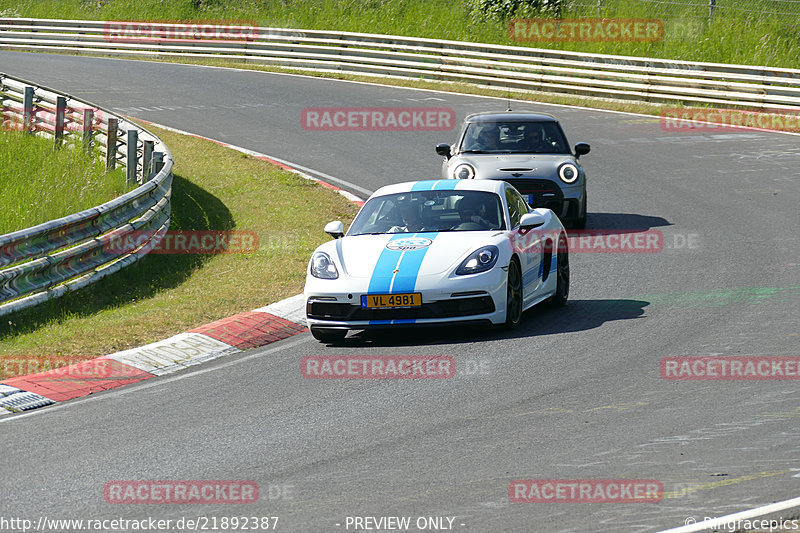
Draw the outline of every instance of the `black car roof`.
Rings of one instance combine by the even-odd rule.
[[[507,122],[559,122],[554,116],[543,113],[506,111],[508,112],[485,112],[472,114],[466,117],[465,121],[470,123],[489,122],[496,122],[500,121]]]

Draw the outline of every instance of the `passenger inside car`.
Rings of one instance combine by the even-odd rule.
[[[499,149],[499,144],[498,129],[493,125],[485,125],[477,135],[466,147],[466,151],[475,151],[479,152],[490,151],[494,151]]]

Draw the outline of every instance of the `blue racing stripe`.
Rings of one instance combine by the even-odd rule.
[[[395,277],[394,282],[391,288],[391,293],[409,293],[414,291],[417,279],[422,262],[430,246],[415,250],[410,250],[406,251],[402,258],[399,268],[399,272]],[[425,237],[434,240],[438,234],[437,232],[415,234],[414,237]]]
[[[523,274],[523,287],[526,287],[532,283],[537,282],[542,277],[541,268],[541,263],[538,270],[532,268]]]
[[[368,289],[368,294],[376,294],[389,293],[392,280],[394,276],[392,272],[396,267],[401,256],[402,252],[397,250],[389,250],[385,245],[377,261],[371,277]],[[394,234],[388,242],[408,237],[408,234]]]
[[[459,182],[461,180],[451,179],[445,180],[440,180],[435,183],[432,190],[454,190]]]
[[[414,184],[411,189],[412,192],[439,190],[454,190],[459,180],[452,179],[445,179],[441,180],[431,180],[421,181]]]
[[[432,187],[438,182],[435,180],[430,180],[426,181],[421,181],[414,184],[411,189],[412,192],[425,191],[432,190]]]
[[[401,251],[388,249],[384,247],[374,269],[368,288],[368,294],[382,294],[389,293],[393,294],[414,292],[420,268],[424,258],[430,246],[421,249]],[[419,233],[412,235],[416,237],[423,237],[433,240],[437,237],[438,231],[428,233]],[[392,237],[390,241],[408,237],[408,234],[399,234]],[[393,321],[371,320],[369,324],[385,324]],[[414,323],[412,318],[407,321],[393,323]],[[398,274],[393,273],[394,269],[398,269]]]

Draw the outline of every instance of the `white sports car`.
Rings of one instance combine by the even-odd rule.
[[[335,238],[317,248],[309,263],[304,293],[308,325],[314,337],[323,342],[333,342],[343,339],[348,330],[476,322],[517,327],[523,311],[543,301],[559,306],[566,303],[569,287],[569,267],[566,232],[558,217],[548,208],[531,209],[514,187],[503,181],[446,179],[403,183],[382,187],[367,200],[345,235],[340,221],[328,223],[324,230]]]

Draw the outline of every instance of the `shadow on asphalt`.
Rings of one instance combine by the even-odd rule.
[[[87,316],[136,301],[144,300],[164,290],[179,286],[199,267],[214,256],[207,254],[151,254],[131,265],[83,289],[6,316],[0,323],[0,340],[33,331],[50,321],[59,321],[71,316]],[[236,227],[232,215],[224,203],[211,193],[176,174],[173,179],[170,230],[229,230]]]
[[[612,232],[619,229],[621,232],[640,231],[645,231],[655,227],[660,227],[673,225],[663,217],[626,213],[597,213],[589,212],[587,220],[587,230],[602,230]],[[570,233],[576,232],[580,233],[581,230],[569,230]]]
[[[527,338],[588,330],[596,328],[609,321],[636,319],[644,315],[645,308],[650,302],[639,300],[614,299],[616,300],[570,300],[565,307],[553,309],[543,305],[539,305],[525,312],[521,324],[516,330],[508,331],[496,327],[486,326],[458,326],[407,328],[392,330],[368,330],[352,334],[334,345],[338,347],[385,347],[400,346],[441,345],[521,338]]]

